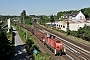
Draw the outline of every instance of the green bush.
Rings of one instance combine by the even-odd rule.
[[[76,31],[70,31],[70,35],[77,37],[78,37],[78,32]]]
[[[33,54],[34,58],[34,60],[51,60],[51,59],[50,55],[44,54],[40,52],[37,53],[39,54]]]
[[[4,29],[0,29],[0,59],[6,60],[7,59],[5,58],[10,59],[12,55],[12,42],[11,44],[9,39],[8,41],[7,33]]]

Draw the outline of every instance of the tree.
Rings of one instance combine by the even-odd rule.
[[[81,10],[84,14],[86,18],[90,18],[90,7],[86,8],[81,9]]]
[[[51,23],[55,22],[53,14],[52,16],[51,14],[50,19]]]
[[[42,15],[41,17],[40,15],[40,19],[43,20],[44,20]]]
[[[57,14],[57,18],[61,18],[61,16],[65,13],[61,11],[62,12],[58,12]]]
[[[9,56],[8,53],[9,55],[11,51],[10,42],[7,37],[6,31],[4,29],[0,29],[0,49],[1,47],[0,52],[0,59],[3,58],[7,58],[7,56]],[[8,57],[8,58],[9,58],[10,57]]]
[[[24,9],[21,14],[21,23],[23,23],[24,24],[26,16],[26,11]]]
[[[45,18],[44,20],[43,16],[38,17],[40,18],[38,21],[41,25],[45,25]]]
[[[32,17],[29,15],[30,24],[32,25],[33,21],[32,22]]]

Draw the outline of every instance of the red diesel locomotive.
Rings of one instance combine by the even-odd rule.
[[[66,49],[64,47],[63,43],[59,40],[53,35],[49,33],[46,34],[40,31],[34,31],[34,33],[37,37],[37,38],[43,42],[44,44],[45,45],[56,55],[54,56],[59,55],[61,56],[62,54],[66,54]]]

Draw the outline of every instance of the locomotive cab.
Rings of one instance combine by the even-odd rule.
[[[46,38],[50,38],[50,34],[48,32],[46,36],[48,37]]]
[[[63,42],[59,40],[58,41],[56,37],[55,39],[55,36],[49,33],[47,33],[44,38],[43,41],[44,45],[45,45],[56,55],[54,56],[59,55],[60,56],[65,52],[66,54],[66,51],[64,47]]]
[[[65,54],[66,53],[66,49],[63,47],[63,43],[60,41],[56,41],[56,46],[55,51],[55,55],[60,55],[60,56],[64,53]]]
[[[56,49],[58,50],[62,50],[63,46],[62,47],[62,42],[60,41],[56,41]]]

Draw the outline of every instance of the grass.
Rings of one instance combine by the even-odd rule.
[[[26,43],[26,32],[19,27],[14,25],[14,26],[18,32],[19,35],[24,43]]]

